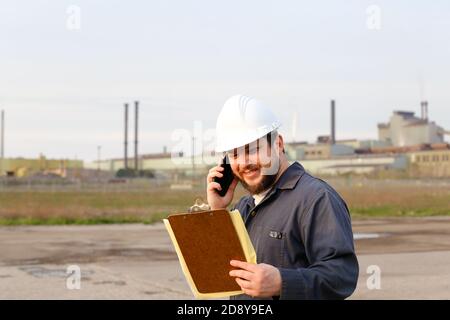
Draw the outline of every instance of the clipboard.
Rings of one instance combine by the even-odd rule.
[[[225,209],[214,210],[194,209],[194,204],[189,213],[173,214],[163,221],[174,246],[183,272],[193,294],[196,299],[218,298],[241,294],[243,292],[233,277],[229,276],[229,272],[234,268],[229,263],[232,259],[256,263],[256,254],[240,214],[238,210],[229,211]]]

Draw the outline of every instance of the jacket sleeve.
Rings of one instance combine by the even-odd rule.
[[[354,248],[350,217],[347,206],[338,194],[329,190],[324,190],[300,219],[301,237],[304,244],[309,264],[306,268],[292,269],[279,268],[282,280],[281,299],[344,299],[352,294],[356,286],[359,272],[359,267]]]

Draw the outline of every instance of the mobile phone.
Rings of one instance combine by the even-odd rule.
[[[234,175],[231,168],[229,162],[227,154],[222,160],[221,166],[225,169],[222,172],[223,176],[219,178],[220,177],[216,177],[215,176],[214,181],[219,183],[220,184],[222,189],[220,190],[216,190],[221,197],[225,196],[230,186],[234,179]]]

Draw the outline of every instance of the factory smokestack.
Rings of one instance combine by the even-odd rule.
[[[424,101],[421,101],[421,118],[425,120],[429,119],[428,118],[428,103],[425,99]]]
[[[125,120],[124,127],[124,168],[127,169],[128,169],[128,105],[127,103],[123,106],[125,107],[124,122]]]
[[[4,110],[2,110],[1,113],[1,125],[0,136],[1,134],[0,141],[0,159],[3,160],[4,158],[4,123]],[[1,171],[0,173],[1,175]]]
[[[331,127],[330,142],[333,146],[334,145],[336,141],[335,132],[335,100],[331,100]]]
[[[135,139],[134,162],[134,166],[136,173],[138,170],[138,133],[139,107],[139,101],[135,101]]]

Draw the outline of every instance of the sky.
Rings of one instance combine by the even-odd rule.
[[[377,139],[377,123],[388,121],[393,110],[408,110],[420,113],[420,99],[429,100],[429,118],[448,130],[450,126],[450,2],[446,0],[420,1],[406,0],[374,1],[357,0],[343,1],[212,1],[91,1],[0,0],[0,108],[6,112],[5,157],[36,157],[41,153],[50,158],[75,158],[90,161],[97,159],[100,145],[102,158],[122,157],[123,151],[123,104],[140,100],[140,153],[161,152],[166,145],[170,152],[180,145],[175,132],[207,132],[214,128],[217,115],[228,97],[240,93],[254,96],[272,107],[283,123],[281,131],[287,141],[315,141],[317,135],[329,134],[330,128],[330,100],[335,98],[337,111],[337,139]],[[211,141],[199,135],[204,148],[212,147]],[[130,155],[132,151],[132,121],[130,121]],[[297,126],[293,137],[292,123],[295,113]]]

